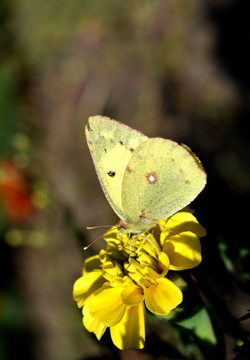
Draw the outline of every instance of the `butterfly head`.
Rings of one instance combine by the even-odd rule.
[[[152,221],[145,218],[143,217],[145,216],[139,216],[138,220],[139,221],[134,223],[132,222],[125,223],[123,220],[120,220],[118,228],[120,231],[124,233],[139,234],[149,231],[151,228],[155,226],[155,222],[152,222]]]

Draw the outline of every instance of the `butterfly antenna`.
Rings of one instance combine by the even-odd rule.
[[[100,236],[93,240],[87,245],[82,249],[86,250],[95,242],[100,239],[103,235]]]
[[[101,235],[95,239],[91,241],[88,245],[87,245],[82,249],[86,250],[95,242],[104,236],[112,231],[113,231],[113,229],[109,231],[108,231],[105,233]]]
[[[85,227],[89,230],[101,228],[104,228],[109,227],[107,228],[114,227],[114,225],[100,225],[98,226],[91,226]]]

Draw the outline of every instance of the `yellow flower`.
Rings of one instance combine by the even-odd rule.
[[[128,234],[122,233],[114,227],[103,237],[107,242],[106,250],[101,250],[99,254],[90,258],[85,261],[82,276],[74,283],[73,296],[83,314],[83,324],[88,331],[95,333],[99,340],[109,326],[113,343],[120,349],[143,348],[145,340],[145,307],[154,314],[166,315],[182,302],[182,293],[179,287],[168,278],[169,271],[190,269],[198,265],[201,261],[201,249],[199,237],[205,236],[206,231],[198,222],[189,209],[185,209],[166,219],[161,221],[154,228],[138,237],[133,235],[130,239]]]

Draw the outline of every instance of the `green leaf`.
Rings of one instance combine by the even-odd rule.
[[[224,265],[228,271],[232,273],[234,270],[234,266],[232,261],[229,255],[228,254],[228,245],[224,240],[223,238],[219,237],[218,240],[218,248],[220,256],[224,264]]]
[[[216,345],[217,341],[216,338],[210,318],[207,311],[205,307],[201,307],[201,308],[188,318],[177,322],[178,325],[192,331],[194,335],[198,338],[203,342],[206,342],[212,345]]]

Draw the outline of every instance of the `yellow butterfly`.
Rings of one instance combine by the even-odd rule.
[[[190,149],[171,140],[160,138],[149,138],[140,132],[107,117],[95,116],[89,118],[85,130],[87,142],[101,186],[110,205],[121,220],[120,225],[126,232],[139,234],[149,230],[159,221],[172,215],[190,203],[202,190],[206,183],[206,174],[198,158],[192,153]]]

